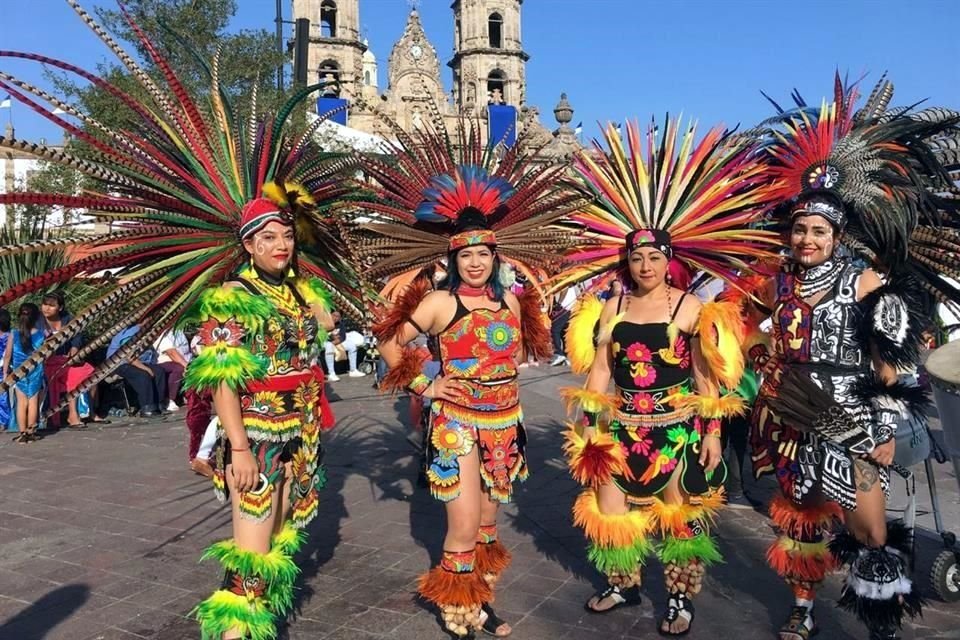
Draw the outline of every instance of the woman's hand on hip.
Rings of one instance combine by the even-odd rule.
[[[445,377],[441,375],[436,377],[423,394],[424,398],[454,401],[459,398],[457,391],[463,389],[463,384],[456,379]]]

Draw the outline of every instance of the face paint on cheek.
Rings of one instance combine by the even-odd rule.
[[[262,256],[266,254],[268,250],[267,246],[265,241],[259,238],[255,237],[254,240],[254,253],[258,256]]]

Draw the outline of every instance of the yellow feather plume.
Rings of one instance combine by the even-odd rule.
[[[619,401],[617,397],[608,393],[590,391],[586,389],[577,387],[563,387],[559,390],[561,398],[565,403],[568,414],[572,414],[578,409],[595,413],[611,412],[619,407]]]
[[[704,418],[726,418],[744,414],[746,410],[746,404],[742,397],[735,393],[730,393],[718,398],[710,397],[693,394],[673,394],[666,399],[675,409],[680,410],[686,409],[692,406],[698,415]]]
[[[701,351],[708,366],[710,374],[729,390],[738,387],[744,368],[744,357],[741,347],[744,337],[744,329],[738,305],[728,302],[711,302],[703,305],[699,320],[699,331]]]
[[[596,545],[604,547],[629,547],[648,535],[653,525],[651,514],[645,510],[633,510],[621,515],[610,515],[600,512],[597,496],[595,490],[587,490],[580,495],[575,502],[573,509],[574,524],[584,530],[586,537]]]
[[[613,328],[624,318],[626,312],[624,311],[613,317],[606,325],[601,328],[597,338],[597,345],[603,345],[611,341]]]
[[[603,308],[604,303],[594,295],[588,293],[580,298],[573,309],[566,333],[566,355],[570,362],[572,372],[579,375],[587,374],[597,353],[594,338]]]
[[[309,191],[302,185],[292,182],[286,182],[281,185],[275,182],[270,182],[263,185],[262,190],[263,197],[267,198],[276,204],[283,207],[291,207],[295,206],[306,207],[316,204],[315,200]]]

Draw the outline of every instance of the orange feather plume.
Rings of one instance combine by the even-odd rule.
[[[794,578],[816,583],[822,581],[828,572],[836,569],[836,561],[828,549],[825,541],[810,543],[799,542],[786,536],[779,536],[768,549],[766,556],[770,566],[779,576]]]
[[[730,302],[711,302],[703,305],[699,321],[699,331],[701,352],[708,366],[710,374],[728,389],[735,389],[738,385],[743,373],[745,361],[741,346],[744,336],[744,329],[738,304]]]
[[[405,390],[412,380],[422,373],[423,364],[429,359],[430,355],[426,348],[409,347],[404,348],[400,362],[390,368],[380,383],[380,391],[385,392],[397,393]]]
[[[633,510],[623,514],[605,514],[600,511],[596,491],[587,489],[578,497],[573,508],[574,524],[583,529],[587,538],[598,546],[628,548],[647,536],[652,528],[651,514],[646,510]]]
[[[489,543],[477,543],[476,550],[475,571],[481,574],[499,574],[509,566],[512,558],[511,554],[499,540]]]
[[[541,296],[534,288],[526,288],[518,297],[520,305],[520,312],[521,332],[524,349],[527,355],[531,355],[538,360],[545,360],[553,354],[551,336],[545,321],[545,315],[541,309]]]
[[[423,598],[440,606],[456,606],[473,607],[490,601],[494,595],[480,573],[476,571],[457,573],[452,572],[439,567],[435,567],[419,578],[418,585],[418,591]]]
[[[595,432],[591,438],[583,438],[572,426],[565,432],[563,450],[567,458],[572,477],[581,485],[597,488],[611,482],[614,475],[633,477],[626,463],[626,457],[620,444],[609,433]]]
[[[391,339],[411,318],[413,313],[430,290],[432,284],[425,278],[420,278],[412,282],[397,299],[390,310],[380,319],[374,323],[372,329],[378,340],[382,342]]]
[[[615,411],[619,406],[619,401],[616,396],[602,392],[596,392],[577,387],[563,387],[559,389],[561,399],[565,402],[567,413],[572,414],[578,409],[598,413]]]
[[[843,521],[843,512],[836,503],[828,502],[818,505],[801,508],[783,495],[777,495],[771,502],[769,509],[771,519],[776,527],[785,534],[795,538],[808,538],[830,528],[834,521]]]

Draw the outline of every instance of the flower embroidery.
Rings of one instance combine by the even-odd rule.
[[[501,352],[511,348],[514,340],[514,331],[506,322],[492,322],[479,332],[482,338],[490,350],[496,352]]]
[[[236,347],[240,346],[244,333],[242,326],[232,318],[222,323],[215,318],[211,317],[199,327],[198,334],[203,345],[208,347],[215,346],[225,346]]]
[[[651,350],[644,344],[638,342],[630,345],[627,349],[627,358],[632,362],[650,362],[652,358]]]
[[[651,450],[652,444],[651,440],[647,438],[641,438],[633,443],[630,448],[631,452],[638,455],[649,456]]]
[[[649,414],[653,413],[656,407],[656,401],[651,394],[644,392],[640,392],[632,395],[631,402],[635,411],[642,414]]]
[[[680,359],[679,367],[683,368],[688,368],[690,365],[690,353],[687,341],[686,340],[683,335],[678,335],[675,343],[674,350],[675,356]]]
[[[648,363],[644,362],[636,362],[631,365],[631,375],[635,384],[640,388],[648,387],[653,384],[656,379],[656,369]]]
[[[635,235],[634,240],[635,245],[639,246],[640,245],[649,243],[653,243],[655,240],[653,233],[649,230],[644,229],[640,231]]]

